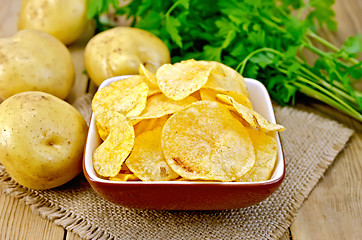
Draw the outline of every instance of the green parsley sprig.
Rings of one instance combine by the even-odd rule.
[[[124,6],[120,7],[118,0],[88,0],[88,18],[96,18],[98,29],[102,31],[113,26],[111,22],[100,16],[109,11],[109,6],[113,7],[116,15],[125,15],[133,19],[132,26],[144,29],[153,33],[162,39],[170,49],[173,63],[189,58],[218,61],[230,66],[240,72],[243,76],[257,79],[264,83],[273,99],[282,105],[294,104],[297,92],[319,100],[362,122],[362,94],[355,86],[356,82],[362,79],[362,63],[357,59],[362,50],[362,40],[360,35],[352,36],[346,40],[343,46],[338,47],[319,36],[316,31],[321,28],[326,28],[332,31],[337,29],[332,8],[335,0],[310,0],[306,2],[302,0],[213,0],[166,0],[162,1],[142,0],[134,0]],[[309,64],[304,57],[306,50],[316,54],[317,58],[314,64]]]

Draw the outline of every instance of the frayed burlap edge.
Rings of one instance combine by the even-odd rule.
[[[114,238],[113,236],[98,227],[93,226],[85,220],[71,212],[50,202],[45,199],[43,199],[34,191],[30,189],[24,187],[18,184],[13,180],[11,178],[6,171],[3,165],[0,162],[0,171],[5,173],[2,177],[0,174],[0,188],[2,192],[8,195],[16,198],[30,207],[31,210],[36,214],[40,215],[40,216],[53,222],[57,225],[61,226],[67,230],[71,231],[85,239],[93,239],[106,240]]]
[[[303,203],[308,197],[311,192],[317,184],[328,168],[334,161],[338,155],[346,145],[348,141],[354,132],[352,129],[347,128],[341,124],[337,124],[345,128],[346,132],[345,134],[334,140],[330,147],[324,150],[321,161],[314,170],[312,175],[308,176],[305,182],[301,188],[298,192],[299,194],[295,196],[294,201],[288,210],[289,214],[284,220],[280,219],[277,224],[275,224],[276,227],[274,232],[271,233],[271,236],[275,239],[281,238],[291,225],[293,223],[294,219]],[[312,120],[322,119],[323,118],[313,113],[308,113],[307,117]],[[282,111],[290,111],[290,107],[273,106],[276,108],[278,108]]]

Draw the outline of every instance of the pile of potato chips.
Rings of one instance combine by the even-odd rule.
[[[116,181],[140,180],[145,181],[193,180],[212,181],[263,181],[269,179],[277,159],[277,144],[273,132],[285,130],[283,126],[271,123],[252,109],[245,81],[241,75],[231,68],[217,62],[190,60],[172,64],[164,64],[154,74],[141,65],[139,70],[140,74],[114,82],[98,91],[93,98],[92,107],[99,135],[104,142],[93,152],[93,165],[97,174],[101,177]]]

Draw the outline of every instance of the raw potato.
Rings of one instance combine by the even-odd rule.
[[[75,73],[71,56],[69,50],[57,39],[46,33],[36,30],[27,29],[18,32],[13,37],[0,39],[0,100],[5,99],[15,94],[26,91],[40,91],[49,93],[63,99],[67,97],[73,85]]]
[[[18,29],[34,29],[43,31],[57,38],[65,44],[70,44],[79,38],[86,28],[87,22],[86,14],[87,10],[86,0],[23,0],[19,17],[18,25]]]
[[[138,74],[139,72],[139,67],[141,63],[151,72],[155,72],[162,65],[170,62],[170,54],[166,45],[157,37],[149,32],[140,29],[128,27],[116,27],[98,34],[89,41],[85,49],[84,58],[86,70],[92,80],[99,86],[105,79],[116,76]]]
[[[14,180],[23,186],[34,189],[47,189],[59,186],[69,181],[81,172],[82,155],[87,132],[87,126],[84,119],[76,109],[66,102],[49,94],[41,92],[31,91],[17,94],[5,100],[0,106],[0,158],[2,163],[7,171]]]

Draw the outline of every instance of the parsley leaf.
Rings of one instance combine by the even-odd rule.
[[[241,1],[235,0],[166,0],[162,1],[144,0],[133,0],[124,6],[120,6],[117,0],[88,0],[88,18],[96,18],[98,31],[103,31],[113,26],[102,18],[102,14],[107,13],[112,6],[116,14],[124,15],[133,19],[133,27],[142,28],[153,33],[162,39],[170,50],[173,62],[191,58],[203,60],[212,60],[221,62],[235,69],[245,76],[260,80],[267,88],[272,98],[282,105],[291,104],[298,100],[298,92],[324,102],[356,119],[362,122],[362,93],[353,86],[362,78],[362,63],[355,58],[361,56],[362,44],[361,35],[353,36],[347,39],[342,47],[338,47],[322,38],[316,33],[319,28],[326,28],[334,32],[337,28],[337,24],[334,19],[333,0],[245,0]],[[311,52],[317,56],[314,66],[305,61],[304,52]],[[321,48],[315,46],[314,42],[318,42]]]

